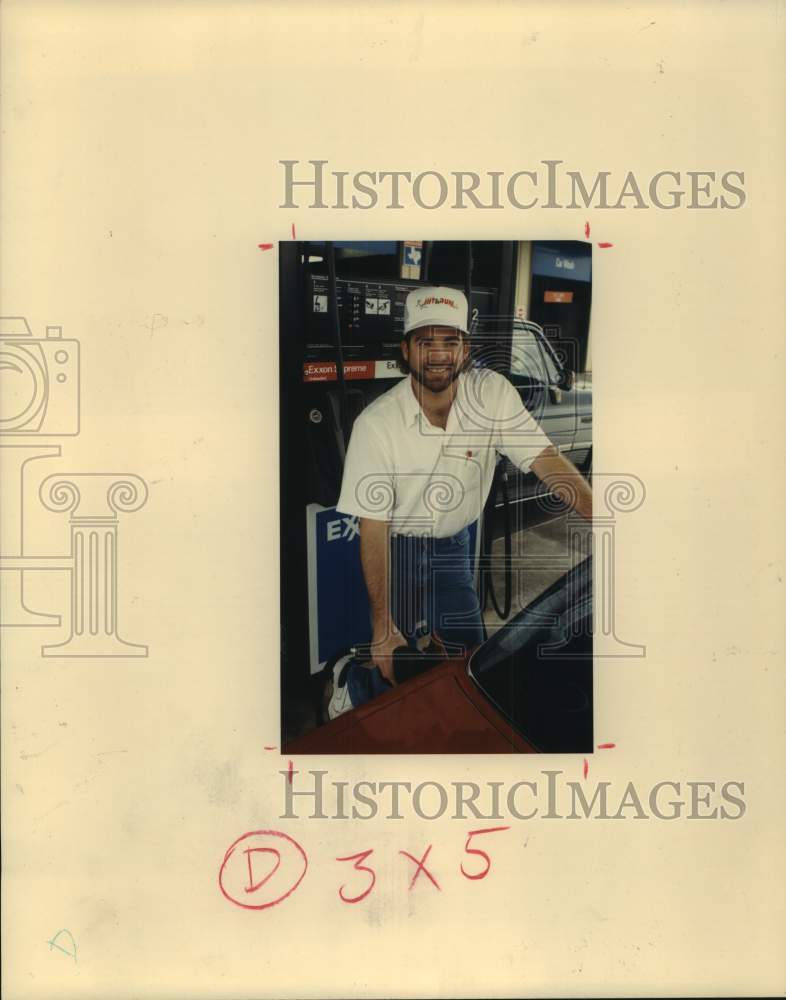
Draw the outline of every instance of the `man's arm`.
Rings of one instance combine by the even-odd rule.
[[[385,678],[394,684],[392,652],[397,648],[407,644],[396,627],[390,611],[390,522],[360,517],[360,540],[361,562],[371,610],[372,638],[372,658]]]
[[[540,453],[532,463],[531,470],[555,493],[567,504],[588,521],[592,519],[592,492],[590,486],[576,467],[553,446],[549,446]]]

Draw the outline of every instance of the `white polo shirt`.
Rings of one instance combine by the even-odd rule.
[[[522,471],[528,471],[533,461],[551,442],[522,403],[516,390],[504,376],[487,369],[474,369],[459,376],[457,392],[444,430],[431,424],[420,407],[409,376],[364,409],[355,421],[346,457],[338,511],[365,518],[390,521],[393,534],[452,536],[481,516],[492,482],[497,452],[503,453]]]

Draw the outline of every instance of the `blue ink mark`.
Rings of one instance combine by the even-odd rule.
[[[54,948],[71,957],[77,962],[77,948],[76,943],[70,931],[66,929],[62,929],[54,935],[52,939],[45,942],[50,946],[50,951]],[[58,944],[57,939],[62,935],[67,935],[70,940],[73,950],[70,951]]]

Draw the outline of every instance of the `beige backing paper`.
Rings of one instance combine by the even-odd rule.
[[[2,631],[3,997],[21,998],[768,994],[784,991],[783,461],[784,3],[388,3],[6,2],[2,12],[2,313],[26,317],[36,339],[52,324],[80,343],[81,431],[29,464],[24,555],[48,560],[68,550],[68,497],[44,507],[36,485],[55,473],[106,492],[105,474],[130,483],[117,515],[118,635],[147,656],[42,657],[42,645],[64,641],[63,627],[5,627]],[[459,871],[471,822],[452,819],[284,820],[279,725],[277,255],[258,244],[298,239],[583,239],[586,221],[594,244],[593,334],[596,470],[639,476],[647,501],[617,525],[616,612],[619,635],[648,649],[644,659],[597,659],[595,736],[616,746],[589,757],[589,779],[649,789],[658,781],[743,781],[745,814],[736,820],[516,821],[494,841],[490,877],[470,882]],[[739,210],[337,210],[283,209],[282,159],[315,159],[337,170],[522,170],[553,158],[591,178],[600,170],[649,178],[659,170],[744,171],[746,202]],[[550,769],[581,782],[580,757],[460,757],[294,760],[296,770],[320,765],[336,780],[521,782]],[[253,912],[230,904],[219,891],[218,872],[229,846],[246,832],[273,828],[294,837],[308,854],[309,870],[296,891],[277,907]],[[337,894],[353,873],[340,857],[373,848],[378,884],[363,904],[346,905]],[[29,607],[66,616],[67,572],[27,573]],[[2,451],[6,520],[20,513],[11,449]],[[439,891],[424,876],[408,891],[413,866],[399,851],[421,857],[426,846]]]

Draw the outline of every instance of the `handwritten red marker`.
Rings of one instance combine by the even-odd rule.
[[[289,760],[288,769],[288,780],[291,786],[294,772],[292,760]]]
[[[296,234],[294,221],[291,225],[291,230],[292,240],[296,239]]]
[[[585,757],[583,764],[583,775],[585,779],[587,778],[588,774],[588,768],[589,770],[588,762]]]
[[[265,745],[263,749],[267,751],[277,750],[276,749],[278,748],[275,746],[271,746]]]
[[[617,744],[613,743],[604,743],[598,745],[599,750],[600,749],[608,749],[615,748]]]
[[[368,866],[361,863],[373,853],[373,849],[368,849],[357,854],[345,857],[336,858],[337,861],[354,861],[353,869],[367,873],[371,876],[371,880],[366,889],[358,895],[353,897],[345,894],[345,885],[342,885],[339,890],[339,896],[344,903],[357,903],[367,897],[374,887],[376,880],[376,874],[374,870]]]
[[[599,248],[603,248],[604,249],[613,247],[613,243],[607,242],[600,242],[597,244]]]
[[[259,248],[264,251],[272,249],[274,245],[273,243],[262,243],[258,245]]]
[[[276,905],[290,896],[302,882],[308,867],[308,858],[302,847],[287,834],[274,830],[262,830],[246,833],[235,841],[226,852],[218,874],[218,885],[223,896],[228,901],[245,910],[262,910]],[[254,879],[254,860],[263,854],[272,855],[275,863],[271,871],[258,880]],[[251,845],[241,849],[240,844]]]
[[[511,827],[498,827],[494,828],[484,828],[476,830],[470,832],[465,845],[465,853],[475,855],[483,858],[486,863],[484,868],[474,873],[466,871],[462,862],[460,865],[460,870],[463,876],[470,880],[479,880],[485,878],[489,873],[491,866],[491,860],[488,854],[484,851],[477,848],[470,847],[473,837],[483,834],[509,830]]]
[[[426,875],[437,889],[441,892],[441,887],[435,878],[425,865],[427,859],[433,845],[429,844],[423,855],[419,860],[406,851],[400,849],[399,854],[407,857],[417,866],[409,885],[409,891],[411,891],[421,871]]]
[[[585,224],[584,233],[585,231],[585,238],[589,239],[590,233],[590,224],[588,220]]]

